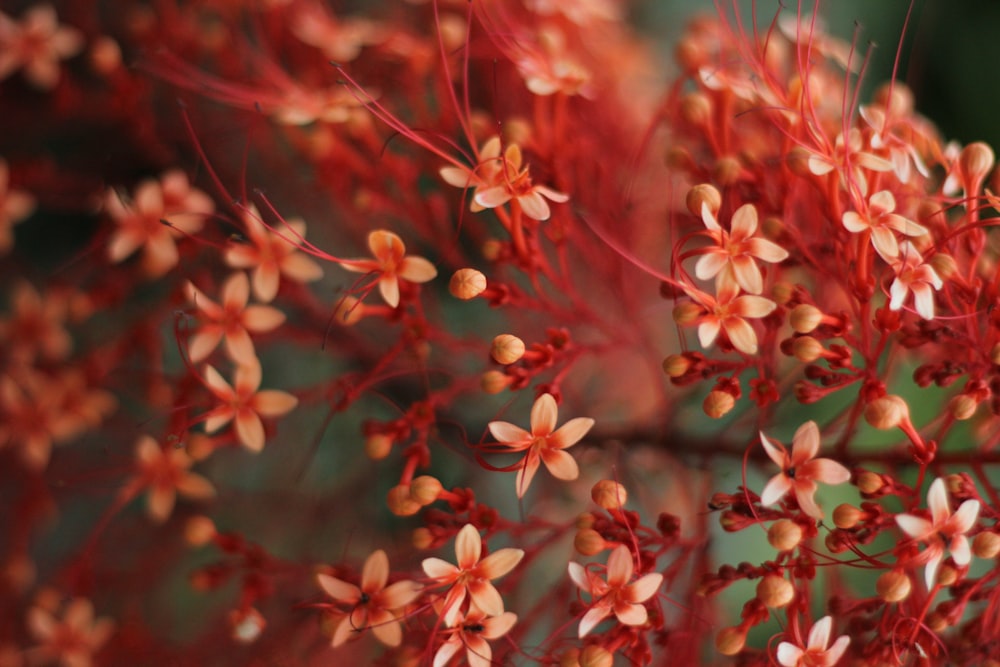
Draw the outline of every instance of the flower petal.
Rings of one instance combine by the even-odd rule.
[[[488,429],[496,440],[501,443],[511,445],[522,445],[526,447],[531,443],[532,437],[529,432],[511,423],[503,421],[496,421],[488,423]]]
[[[485,578],[491,580],[499,578],[511,571],[522,559],[525,553],[523,550],[514,548],[502,548],[482,559],[477,569],[480,574]]]
[[[801,425],[796,431],[793,437],[790,461],[790,465],[797,467],[815,457],[819,450],[820,444],[820,435],[818,427],[814,421],[810,420]]]
[[[362,594],[361,589],[354,585],[343,581],[332,576],[321,573],[317,575],[317,581],[322,589],[335,600],[348,604],[356,604],[360,599]]]
[[[366,593],[370,595],[375,592],[382,590],[387,582],[389,573],[389,562],[386,554],[384,550],[379,549],[369,555],[364,564],[361,576],[361,583],[360,588]]]
[[[540,456],[543,462],[549,471],[555,478],[566,481],[578,479],[579,473],[579,468],[574,458],[566,450],[542,449]]]
[[[422,283],[427,282],[436,277],[437,271],[434,265],[428,260],[422,257],[416,256],[411,256],[404,259],[398,271],[398,276],[410,282],[417,283]]]
[[[809,632],[807,643],[807,649],[814,649],[820,651],[825,651],[829,643],[832,627],[832,616],[825,616],[814,623]]]
[[[583,617],[580,622],[578,630],[578,636],[582,639],[612,612],[609,606],[597,606],[590,609]]]
[[[582,417],[572,419],[567,422],[548,437],[548,445],[553,448],[560,449],[566,449],[572,446],[581,440],[589,431],[594,426],[595,419]]]
[[[481,537],[476,527],[472,524],[466,524],[459,532],[456,537],[455,548],[458,568],[464,570],[469,570],[477,564],[481,556]]]
[[[531,432],[533,436],[546,436],[553,432],[557,423],[558,415],[558,410],[556,402],[554,398],[551,394],[545,393],[538,397],[533,405],[530,416]]]
[[[783,497],[792,487],[792,482],[783,472],[771,478],[760,495],[762,505],[767,506],[772,505]]]

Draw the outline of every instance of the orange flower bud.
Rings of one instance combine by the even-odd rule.
[[[942,280],[947,281],[958,272],[958,266],[956,260],[949,254],[939,252],[933,255],[927,262],[935,271]]]
[[[715,187],[709,184],[700,184],[691,188],[688,192],[686,198],[686,204],[689,211],[695,216],[700,218],[702,214],[702,204],[707,205],[710,213],[717,214],[721,206],[721,194]]]
[[[789,322],[792,327],[797,333],[804,334],[810,333],[816,329],[822,321],[823,313],[816,307],[810,304],[799,304],[790,313],[789,318]]]
[[[419,527],[413,531],[411,541],[414,547],[420,550],[425,550],[430,548],[433,543],[433,535],[430,530],[424,527]]]
[[[487,280],[485,275],[480,271],[470,268],[464,268],[456,271],[452,276],[449,283],[449,291],[455,297],[464,300],[472,299],[482,293],[487,288]]]
[[[803,536],[803,530],[798,524],[789,519],[779,519],[770,526],[767,533],[769,542],[772,547],[779,551],[789,551],[797,546],[801,543]]]
[[[398,516],[411,516],[417,513],[420,509],[421,505],[410,497],[410,486],[401,484],[394,487],[387,493],[387,506],[392,513]]]
[[[716,648],[721,654],[729,656],[736,655],[744,648],[746,640],[746,634],[742,627],[736,626],[723,629],[717,635],[715,641]]]
[[[949,409],[953,417],[957,420],[967,420],[973,416],[978,406],[978,402],[973,397],[966,394],[960,394],[953,397],[949,402]]]
[[[787,304],[793,295],[795,288],[793,284],[786,281],[778,281],[773,286],[771,292],[772,300],[781,305]]]
[[[707,125],[711,122],[712,112],[712,101],[707,95],[701,92],[693,92],[684,96],[680,103],[680,109],[681,117],[687,122],[697,127],[703,127]],[[700,205],[698,211],[696,215],[700,215]]]
[[[959,573],[955,568],[947,564],[943,564],[939,569],[937,575],[937,583],[944,588],[952,585],[958,580]]]
[[[505,365],[514,363],[522,357],[525,351],[525,345],[523,341],[516,336],[509,334],[500,334],[493,339],[491,353],[492,358],[499,363]]]
[[[586,529],[578,530],[574,539],[574,546],[578,553],[585,556],[593,556],[607,548],[607,543],[599,533],[592,529],[588,528]]]
[[[720,418],[732,410],[735,405],[735,399],[730,393],[716,390],[712,390],[706,397],[703,403],[703,410],[705,414],[714,419]]]
[[[601,480],[592,487],[591,496],[593,501],[598,505],[607,510],[613,510],[618,509],[626,503],[627,499],[627,491],[623,485],[612,480]]]
[[[886,395],[871,402],[865,408],[864,415],[867,422],[877,429],[886,430],[894,428],[909,418],[909,409],[905,400],[896,395]]]
[[[761,579],[756,588],[756,596],[765,606],[773,608],[780,608],[789,605],[795,596],[795,589],[791,582],[786,579],[782,576],[777,574],[768,574]]]
[[[503,247],[503,243],[496,239],[489,239],[483,243],[481,250],[483,257],[490,262],[495,261],[500,257]]]
[[[436,501],[443,487],[440,481],[436,477],[424,475],[418,477],[413,480],[410,486],[410,497],[422,506],[428,505]]]
[[[741,163],[736,157],[730,156],[724,156],[719,158],[716,162],[713,172],[714,177],[721,185],[726,186],[734,185],[738,182],[743,170]]]
[[[596,645],[588,645],[582,649],[579,655],[579,667],[612,667],[614,660],[613,655],[603,647]]]
[[[1000,535],[990,532],[983,532],[975,536],[972,545],[972,550],[976,557],[984,559],[990,559],[995,558],[1000,551]]]
[[[963,172],[973,180],[980,181],[985,178],[988,173],[993,167],[995,160],[994,152],[990,146],[983,142],[973,142],[965,147],[962,151],[959,158],[959,163]]]
[[[936,610],[927,615],[925,623],[932,632],[941,632],[946,629],[949,625],[945,616]]]
[[[670,377],[675,378],[683,376],[691,367],[691,362],[686,356],[675,354],[667,356],[662,363],[663,372]]]
[[[364,449],[367,456],[373,460],[380,460],[386,458],[389,454],[393,445],[393,440],[389,435],[381,434],[373,434],[366,438],[364,444]]]
[[[794,339],[792,343],[792,352],[794,357],[798,360],[807,363],[813,362],[821,356],[825,350],[820,342],[811,336],[801,336]]]
[[[576,518],[575,527],[578,529],[591,528],[595,522],[595,516],[590,512],[583,512]]]
[[[845,529],[853,528],[861,520],[863,513],[861,509],[845,503],[838,506],[833,513],[833,519],[834,523],[838,528]]]
[[[351,296],[345,296],[336,305],[334,316],[334,321],[347,326],[352,326],[361,320],[364,316],[365,305],[356,298]]]
[[[890,115],[898,118],[911,115],[914,110],[914,97],[912,91],[905,85],[896,80],[889,83],[885,83],[879,86],[874,93],[873,100],[878,104],[886,108]]]
[[[890,570],[879,577],[876,583],[876,591],[879,597],[886,601],[891,603],[898,602],[906,598],[910,594],[912,585],[910,579],[904,572],[897,570]]]
[[[990,359],[992,363],[996,365],[1000,365],[1000,343],[996,343],[992,348],[990,354]]]
[[[511,384],[511,378],[500,371],[495,370],[491,370],[484,373],[481,377],[480,383],[482,390],[488,394],[498,394]]]
[[[857,477],[856,484],[861,492],[867,494],[874,494],[879,492],[884,486],[884,480],[880,474],[869,471],[863,471]]]
[[[691,301],[684,301],[676,305],[672,312],[673,318],[677,324],[682,326],[694,324],[704,313],[703,307]]]
[[[213,539],[217,532],[214,522],[210,518],[203,516],[195,516],[188,520],[185,526],[184,535],[185,539],[190,546],[201,546],[206,544]]]

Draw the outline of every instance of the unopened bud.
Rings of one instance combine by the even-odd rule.
[[[940,252],[933,255],[927,262],[933,268],[935,272],[941,279],[946,281],[953,277],[958,271],[958,266],[956,261],[952,255]]]
[[[585,556],[593,556],[602,551],[607,547],[606,542],[602,536],[595,530],[589,528],[578,530],[574,539],[574,546],[578,553]]]
[[[782,576],[777,574],[768,574],[761,579],[756,588],[756,597],[766,606],[772,608],[780,608],[789,605],[795,596],[795,589],[791,582],[786,579]]]
[[[834,532],[829,532],[825,537],[824,542],[828,550],[834,554],[844,553],[849,547],[842,533]]]
[[[954,584],[958,579],[958,571],[953,567],[947,564],[943,564],[939,569],[937,575],[937,583],[943,587],[948,587]]]
[[[897,570],[890,570],[879,577],[876,583],[876,591],[879,597],[888,602],[893,603],[898,602],[906,598],[910,594],[912,586],[910,579],[904,572]]]
[[[865,408],[864,415],[867,422],[877,429],[886,430],[894,428],[909,418],[909,409],[905,400],[896,395],[886,395],[871,402]]]
[[[810,333],[816,329],[822,321],[823,313],[816,307],[810,304],[799,304],[789,313],[789,322],[791,326],[797,333],[804,334]]]
[[[425,527],[419,527],[414,530],[411,538],[411,542],[416,549],[421,550],[425,550],[430,548],[434,540],[433,535],[430,530]]]
[[[578,529],[590,528],[594,525],[596,518],[592,512],[582,512],[576,517],[575,526]]]
[[[825,350],[820,342],[812,336],[800,336],[792,340],[792,352],[794,357],[798,360],[807,363],[813,362],[821,356]]]
[[[795,291],[795,286],[791,283],[787,281],[778,281],[772,286],[771,294],[772,300],[781,305],[787,304],[792,297]]]
[[[972,543],[972,550],[977,558],[988,559],[994,559],[1000,552],[1000,536],[992,532],[982,532],[975,536]]]
[[[265,619],[256,608],[250,607],[244,611],[236,610],[230,612],[229,619],[232,629],[232,638],[239,643],[248,644],[255,642],[267,624]]]
[[[953,417],[957,420],[967,420],[973,416],[978,406],[978,402],[973,397],[966,394],[960,394],[953,397],[949,403],[949,409]]]
[[[703,409],[706,415],[714,419],[717,419],[722,417],[732,410],[735,405],[735,398],[728,392],[713,390],[705,398],[703,404]]]
[[[122,55],[120,47],[116,41],[110,37],[106,36],[101,36],[94,41],[89,54],[90,62],[92,68],[98,74],[108,76],[122,67]]]
[[[778,551],[790,551],[799,545],[803,538],[803,530],[798,524],[789,519],[779,519],[769,527],[767,535],[769,544]]]
[[[664,359],[662,366],[664,373],[670,377],[675,378],[682,377],[691,367],[691,361],[683,355],[673,354]]]
[[[489,239],[484,242],[481,248],[481,252],[485,260],[492,262],[498,260],[504,248],[503,243],[497,239]]]
[[[734,185],[738,182],[743,171],[742,165],[736,157],[728,156],[724,156],[717,159],[713,173],[715,178],[722,186],[730,186]]]
[[[878,493],[886,485],[881,475],[870,471],[863,471],[857,477],[856,484],[861,492],[869,495]]]
[[[873,95],[874,101],[882,106],[897,120],[913,113],[914,107],[914,97],[912,91],[905,85],[898,81],[894,81],[880,85]]]
[[[702,216],[702,208],[704,204],[712,214],[717,214],[721,206],[721,194],[715,187],[709,184],[700,184],[691,188],[688,192],[686,198],[686,204],[689,211],[695,216],[699,218]]]
[[[684,96],[680,103],[680,112],[683,119],[687,122],[697,127],[704,127],[711,122],[712,110],[712,104],[711,100],[705,93],[699,92],[693,92]]]
[[[463,268],[456,271],[452,276],[449,283],[449,291],[455,297],[464,300],[472,299],[482,293],[487,288],[487,280],[485,275],[481,272],[477,270],[469,268]]]
[[[579,658],[579,667],[612,667],[614,659],[612,654],[604,648],[600,646],[591,644],[585,647],[580,651]]]
[[[925,623],[928,629],[936,633],[944,631],[949,625],[945,616],[936,610],[927,615]]]
[[[614,510],[619,509],[627,502],[627,491],[623,485],[612,480],[600,480],[592,487],[591,494],[592,500],[598,505],[607,510]]]
[[[846,503],[838,506],[833,513],[833,519],[834,523],[838,528],[845,529],[850,529],[857,525],[863,515],[863,511],[856,507]]]
[[[746,634],[742,627],[736,626],[723,629],[717,635],[715,641],[716,648],[721,654],[729,656],[736,655],[744,648],[746,640]]]
[[[499,363],[504,365],[511,364],[517,361],[524,355],[525,349],[525,345],[523,341],[516,336],[509,334],[500,334],[493,339],[491,351],[492,358]]]
[[[419,512],[421,505],[410,497],[410,485],[401,484],[394,487],[387,493],[387,506],[392,513],[398,516],[411,516]]]
[[[959,163],[963,172],[974,181],[982,181],[993,167],[995,158],[992,148],[984,142],[973,142],[965,147],[960,154]],[[979,193],[966,193],[970,195]]]
[[[496,370],[491,370],[485,372],[481,377],[480,383],[482,390],[488,394],[498,394],[511,384],[511,378],[500,371]]]
[[[380,460],[386,458],[391,451],[394,442],[391,436],[384,434],[373,434],[366,438],[364,444],[364,449],[367,456],[373,460]]]
[[[184,533],[185,539],[190,546],[201,546],[206,544],[212,540],[217,533],[214,522],[209,518],[205,516],[196,516],[189,519],[186,523]]]
[[[337,304],[334,315],[334,321],[346,326],[352,326],[361,320],[364,316],[365,306],[356,297],[350,296],[344,296]]]
[[[423,475],[415,478],[410,485],[410,497],[422,506],[429,505],[437,500],[440,492],[444,489],[441,482],[433,476]]]
[[[673,318],[678,325],[684,326],[693,324],[704,314],[704,308],[698,304],[691,301],[684,301],[676,305],[672,312]]]

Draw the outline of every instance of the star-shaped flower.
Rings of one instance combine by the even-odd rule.
[[[777,660],[784,667],[833,667],[845,653],[851,638],[845,635],[839,637],[828,649],[832,627],[832,620],[831,616],[826,616],[814,623],[810,630],[805,647],[789,642],[781,642],[777,649]]]
[[[492,667],[492,650],[487,640],[497,639],[507,633],[517,621],[517,616],[509,611],[496,616],[486,616],[479,610],[472,610],[453,627],[445,630],[450,636],[439,648],[434,656],[433,667],[445,667],[451,659],[464,645],[466,652],[466,658],[470,667]]]
[[[901,252],[895,233],[916,237],[929,233],[926,228],[894,212],[896,207],[895,198],[889,190],[883,190],[874,194],[869,198],[867,210],[862,212],[848,211],[843,214],[842,223],[847,230],[853,233],[870,231],[872,246],[886,262],[894,262]]]
[[[966,534],[976,522],[980,508],[979,500],[969,499],[963,502],[956,512],[951,512],[944,481],[939,477],[931,483],[927,497],[931,516],[930,520],[911,514],[901,514],[896,516],[896,522],[905,533],[914,539],[926,542],[927,547],[920,556],[920,561],[926,561],[925,579],[928,589],[932,588],[936,578],[937,571],[947,549],[958,566],[968,565],[971,560],[971,552]]]
[[[151,436],[141,436],[136,446],[136,454],[138,473],[137,480],[140,487],[148,487],[147,510],[150,517],[157,522],[162,522],[168,518],[174,506],[177,493],[195,499],[206,499],[214,495],[215,491],[210,482],[202,476],[189,472],[193,461],[183,449],[175,447],[163,448]]]
[[[913,292],[915,309],[923,319],[932,320],[935,314],[934,297],[934,290],[941,290],[943,281],[932,266],[924,261],[918,250],[908,241],[902,241],[898,259],[891,264],[896,276],[890,288],[890,310],[900,310],[909,293]]]
[[[728,232],[721,227],[707,204],[703,203],[701,214],[709,236],[716,244],[698,251],[704,253],[695,266],[695,274],[701,280],[716,279],[716,291],[734,283],[749,294],[760,294],[763,289],[763,278],[754,258],[767,262],[774,263],[783,261],[789,254],[785,249],[768,240],[755,236],[758,226],[758,214],[753,204],[745,204],[737,209],[732,216]]]
[[[265,443],[265,433],[261,417],[280,417],[293,409],[299,401],[296,397],[283,391],[269,390],[258,391],[261,381],[261,366],[255,358],[252,363],[240,364],[235,371],[233,386],[226,382],[216,369],[210,366],[205,367],[205,382],[220,404],[204,416],[206,433],[214,433],[229,423],[234,422],[237,439],[251,451],[260,451]]]
[[[630,583],[634,570],[633,557],[627,546],[619,544],[612,550],[607,563],[607,579],[603,579],[577,563],[571,562],[568,566],[569,575],[576,585],[592,597],[590,608],[580,621],[578,632],[580,639],[585,636],[604,619],[613,613],[620,623],[632,626],[639,626],[647,623],[648,613],[644,603],[655,595],[663,580],[662,573],[649,573]]]
[[[789,490],[793,492],[800,507],[805,513],[817,519],[823,519],[823,513],[816,503],[813,497],[817,489],[816,481],[828,484],[840,484],[848,481],[851,475],[849,470],[841,464],[831,459],[815,458],[820,446],[820,434],[815,422],[809,421],[798,428],[793,437],[791,454],[779,443],[773,442],[761,432],[761,441],[768,455],[781,469],[780,473],[771,478],[761,494],[761,503],[766,506],[778,502]]]
[[[594,420],[590,418],[573,418],[557,430],[558,407],[552,395],[546,393],[537,398],[532,408],[530,418],[531,432],[503,420],[490,422],[488,426],[491,433],[504,447],[514,451],[528,451],[517,467],[516,487],[518,498],[523,497],[541,463],[558,479],[571,480],[578,478],[579,469],[575,459],[565,450],[579,442],[594,425]]]
[[[345,260],[341,265],[345,270],[362,273],[375,273],[378,277],[378,285],[381,296],[388,305],[394,308],[398,306],[400,297],[399,278],[414,283],[430,282],[437,274],[437,270],[431,262],[422,257],[405,255],[405,246],[399,236],[386,230],[375,230],[368,235],[368,243],[375,260],[363,259]]]

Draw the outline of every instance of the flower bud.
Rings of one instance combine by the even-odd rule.
[[[846,503],[840,505],[833,511],[833,519],[834,523],[838,528],[845,529],[850,529],[857,525],[864,513],[860,509]]]
[[[590,528],[594,525],[596,518],[592,512],[583,512],[577,516],[575,523],[575,528],[580,529]]]
[[[824,542],[828,550],[834,554],[844,553],[849,547],[849,546],[844,538],[844,534],[836,532],[830,532],[825,537]]]
[[[673,378],[682,377],[691,367],[691,361],[683,355],[674,354],[666,357],[662,363],[662,367],[665,374]]]
[[[795,338],[792,342],[792,351],[793,355],[796,359],[805,363],[813,362],[821,356],[825,350],[822,345],[818,340],[811,336],[806,335]]]
[[[391,451],[394,442],[391,436],[384,434],[373,434],[366,438],[364,444],[364,449],[367,456],[373,460],[380,460],[386,458]]]
[[[523,341],[516,336],[509,334],[500,334],[493,339],[491,353],[492,358],[499,363],[505,365],[514,363],[520,359],[524,354],[525,350],[525,345]]]
[[[464,300],[472,299],[482,293],[487,288],[487,280],[484,274],[477,270],[470,268],[464,268],[456,271],[452,276],[449,283],[449,291],[455,297]]]
[[[910,579],[904,572],[895,569],[884,573],[878,579],[876,583],[876,591],[879,597],[888,602],[893,603],[898,602],[906,598],[910,594],[912,586]]]
[[[990,353],[990,357],[991,363],[996,365],[1000,365],[1000,343],[996,343],[991,349]]]
[[[940,252],[933,255],[927,262],[934,270],[941,279],[946,281],[958,273],[958,266],[956,261],[952,255]]]
[[[345,296],[337,303],[334,314],[334,321],[345,326],[351,326],[357,323],[364,317],[365,306],[358,298],[351,296]]]
[[[488,394],[495,394],[499,393],[509,386],[512,379],[505,374],[497,370],[491,370],[485,372],[481,377],[480,383],[482,390]]]
[[[593,556],[607,548],[607,544],[603,537],[596,531],[587,527],[586,529],[578,530],[574,539],[574,546],[578,553],[585,556]]]
[[[953,566],[946,564],[942,564],[937,573],[937,584],[943,587],[947,587],[953,585],[958,579],[959,573]]]
[[[217,533],[214,522],[209,518],[205,516],[195,516],[188,520],[185,526],[184,537],[188,544],[195,547],[204,545],[211,541]]]
[[[410,497],[410,485],[401,484],[391,488],[387,495],[387,506],[392,513],[398,516],[411,516],[417,513],[420,509],[421,505]]]
[[[739,180],[742,174],[743,170],[741,163],[736,157],[730,156],[724,156],[717,159],[713,172],[714,177],[722,186],[731,186],[736,184]]]
[[[966,394],[960,394],[953,397],[949,402],[949,409],[953,417],[957,420],[967,420],[973,416],[978,406],[978,402],[973,397]]]
[[[728,392],[713,390],[705,398],[703,404],[703,409],[706,415],[714,419],[717,419],[722,417],[732,410],[735,405],[735,398]]]
[[[429,549],[432,545],[434,540],[433,535],[430,530],[425,527],[419,527],[414,530],[411,538],[411,542],[416,549],[421,550]]]
[[[876,89],[873,98],[876,103],[884,107],[890,115],[897,119],[911,115],[914,110],[914,96],[911,90],[904,84],[898,81],[893,81],[881,85]]]
[[[905,400],[896,395],[887,395],[870,402],[865,408],[864,415],[867,422],[872,426],[881,430],[886,430],[894,428],[909,418],[909,409]]]
[[[746,633],[742,627],[736,626],[723,629],[717,635],[715,641],[716,648],[721,654],[729,656],[736,655],[744,648],[746,640]]]
[[[684,301],[676,305],[672,312],[673,318],[676,323],[681,326],[692,325],[701,317],[704,312],[704,308],[698,304],[690,301]]]
[[[789,519],[779,519],[770,526],[767,534],[770,545],[778,551],[790,551],[796,547],[801,543],[803,536],[803,530],[798,524]]]
[[[439,495],[443,488],[441,483],[436,477],[424,475],[416,477],[412,482],[410,486],[410,497],[422,506],[429,505],[437,500]]]
[[[869,495],[878,493],[886,485],[882,476],[877,473],[869,471],[864,471],[857,475],[856,484],[861,492]]]
[[[598,505],[607,510],[613,510],[620,509],[627,502],[627,491],[623,485],[612,480],[601,480],[592,487],[591,494],[592,500]]]
[[[481,252],[485,260],[492,262],[498,260],[502,253],[505,245],[497,239],[489,239],[482,244]]]
[[[688,192],[686,198],[686,204],[689,211],[695,216],[700,218],[702,214],[702,206],[706,204],[711,214],[717,214],[721,206],[721,194],[715,187],[709,184],[700,184],[691,188]]]
[[[777,574],[768,574],[761,579],[756,588],[756,597],[766,606],[772,608],[780,608],[789,605],[795,596],[795,589],[791,582],[786,579],[782,576]]]
[[[1000,536],[992,532],[982,532],[975,536],[972,543],[972,550],[977,558],[988,559],[995,558],[1000,551]]]
[[[681,99],[680,106],[681,117],[687,122],[697,127],[704,127],[711,122],[712,112],[712,104],[711,100],[705,93],[699,92],[693,92],[686,95]],[[700,215],[700,206],[699,211],[698,215]]]
[[[799,304],[789,313],[789,322],[791,326],[797,333],[804,334],[810,333],[816,329],[822,321],[823,313],[816,307],[810,304]]]
[[[959,163],[962,170],[972,181],[981,182],[993,167],[995,158],[992,148],[984,142],[973,142],[965,147],[960,154]],[[979,193],[966,193],[970,195]]]
[[[580,667],[612,667],[614,659],[612,654],[607,650],[600,646],[592,644],[584,647],[580,652],[579,659],[579,663]]]

